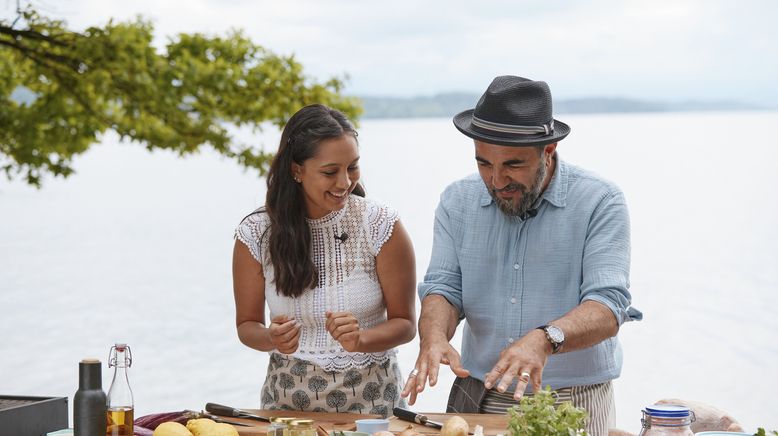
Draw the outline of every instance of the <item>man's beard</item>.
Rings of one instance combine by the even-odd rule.
[[[501,211],[509,216],[524,216],[532,207],[541,194],[543,182],[547,172],[545,163],[542,163],[535,174],[535,178],[531,187],[528,189],[526,185],[516,182],[514,182],[499,190],[493,188],[489,190],[490,194]],[[499,197],[496,193],[514,190],[519,190],[522,194],[520,199],[517,202],[512,199],[507,200]]]

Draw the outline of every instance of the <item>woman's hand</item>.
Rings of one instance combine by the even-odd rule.
[[[284,354],[291,354],[295,352],[298,347],[300,332],[300,326],[295,320],[290,318],[285,315],[278,315],[271,320],[271,324],[268,328],[271,341],[278,352]]]
[[[360,330],[358,321],[354,315],[350,312],[334,312],[326,311],[326,328],[333,338],[337,340],[346,351],[353,352],[358,351],[360,343]]]

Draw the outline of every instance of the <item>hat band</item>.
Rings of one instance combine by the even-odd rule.
[[[540,133],[547,135],[551,134],[554,130],[554,123],[553,118],[550,123],[539,126],[526,126],[503,124],[483,120],[473,116],[472,119],[472,124],[481,129],[498,133],[504,133],[524,135],[534,135]]]

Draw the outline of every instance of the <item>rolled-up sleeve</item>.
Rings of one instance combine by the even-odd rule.
[[[642,319],[642,313],[631,307],[631,295],[629,289],[630,251],[630,233],[629,214],[623,194],[618,191],[605,196],[592,214],[585,242],[583,257],[583,278],[581,286],[581,302],[589,300],[596,301],[608,307],[613,313],[619,325],[629,321]]]
[[[418,285],[418,294],[421,301],[428,295],[441,295],[458,311],[460,320],[464,318],[462,295],[462,276],[457,254],[455,241],[452,234],[452,222],[447,208],[443,199],[447,197],[444,193],[435,213],[435,218],[432,250],[430,263],[423,281]]]

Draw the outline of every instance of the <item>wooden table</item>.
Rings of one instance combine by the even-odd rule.
[[[354,421],[358,419],[381,418],[376,415],[365,415],[346,413],[330,413],[257,410],[246,410],[260,416],[275,417],[281,416],[315,420],[314,426],[322,426],[326,431],[339,430],[355,430]],[[506,433],[508,419],[508,415],[484,414],[457,414],[468,422],[471,433],[476,425],[484,426],[484,435],[494,435]],[[389,418],[390,424],[389,432],[399,433],[410,425],[418,432],[427,435],[437,435],[441,432],[437,429],[401,420],[393,416]],[[247,419],[228,418],[231,420],[243,422],[251,425],[251,427],[235,426],[241,436],[250,436],[265,435],[269,423]],[[435,413],[425,413],[430,420],[444,422],[455,414]]]

